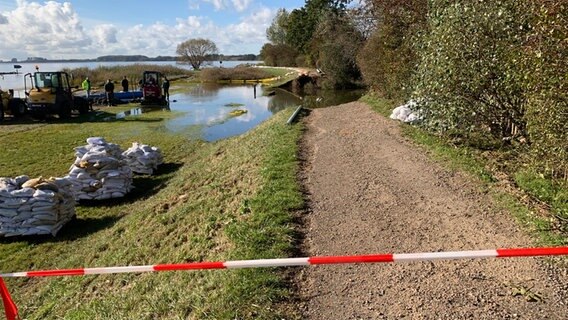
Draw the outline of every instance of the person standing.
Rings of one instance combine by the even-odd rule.
[[[86,77],[84,81],[82,83],[82,89],[85,90],[86,94],[86,99],[89,100],[90,96],[91,87],[91,83],[88,77]]]
[[[165,99],[169,101],[169,85],[170,87],[169,80],[165,77],[164,76],[164,80],[162,84],[163,92]]]
[[[112,104],[114,99],[114,85],[111,79],[108,79],[104,87],[106,95],[107,103],[107,104],[109,107],[113,105]]]
[[[123,92],[128,92],[129,83],[126,76],[125,75],[121,83],[123,90]]]

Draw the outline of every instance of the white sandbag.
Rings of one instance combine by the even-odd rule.
[[[63,225],[72,219],[75,215],[75,202],[71,187],[71,181],[61,178],[42,179],[44,178],[31,179],[26,176],[20,176],[13,179],[7,178],[0,178],[0,237],[48,234],[56,235]]]
[[[417,102],[412,100],[408,102],[408,103],[395,108],[390,116],[391,119],[398,120],[407,123],[411,123],[416,122],[420,120],[420,118],[416,112],[414,111],[417,107]]]
[[[75,194],[75,199],[80,200],[98,200],[122,197],[132,190],[132,171],[126,164],[122,155],[122,151],[118,145],[106,142],[102,137],[92,137],[87,139],[88,145],[75,148],[77,158],[71,167],[68,177],[72,184],[72,188]],[[107,177],[117,178],[107,185]],[[113,191],[121,191],[115,193],[113,196]]]
[[[19,197],[28,198],[33,196],[35,191],[35,189],[31,188],[23,188],[21,189],[17,189],[10,192],[11,196],[14,197]]]
[[[163,157],[159,148],[147,145],[134,142],[131,148],[123,152],[124,159],[133,172],[141,174],[147,174],[151,175],[157,167],[163,163]]]
[[[106,142],[104,138],[100,137],[91,137],[86,139],[87,143],[91,145],[102,145],[106,144]]]

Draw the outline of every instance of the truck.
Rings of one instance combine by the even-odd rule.
[[[89,104],[87,100],[81,97],[73,96],[72,89],[78,87],[71,87],[69,75],[65,72],[60,71],[56,72],[38,72],[32,73],[28,73],[24,75],[24,82],[27,110],[32,116],[39,117],[44,117],[49,114],[57,114],[60,119],[67,119],[71,117],[72,111],[76,110],[81,114],[89,113]]]

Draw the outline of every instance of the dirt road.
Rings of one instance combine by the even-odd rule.
[[[465,177],[449,170],[429,159],[426,153],[400,136],[397,122],[379,116],[363,103],[352,103],[335,107],[315,110],[306,118],[307,130],[303,143],[304,166],[302,176],[309,200],[309,210],[306,220],[305,241],[306,255],[369,254],[373,253],[469,250],[532,246],[533,242],[508,213],[500,212],[493,208],[490,198]],[[471,260],[392,264],[318,266],[302,269],[298,281],[305,319],[568,319],[568,275],[565,269],[550,266],[541,258]],[[527,289],[526,295],[513,296],[512,291]]]

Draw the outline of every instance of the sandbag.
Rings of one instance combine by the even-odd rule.
[[[45,179],[41,177],[32,180],[27,176],[20,176],[15,178],[0,178],[0,237],[39,235],[51,234],[55,236],[60,229],[75,216],[75,200],[71,186],[71,182],[64,178],[53,178]]]
[[[91,137],[87,139],[87,145],[75,148],[76,159],[74,163],[70,168],[67,178],[71,181],[76,200],[101,200],[113,198],[122,197],[132,190],[132,171],[129,166],[125,163],[122,151],[118,145],[112,143],[108,143],[101,137]]]
[[[152,175],[159,165],[163,164],[163,158],[160,148],[154,147],[136,142],[134,142],[131,148],[128,149],[122,153],[125,161],[134,173],[145,174]]]
[[[413,101],[408,102],[408,103],[395,108],[390,116],[390,118],[395,120],[399,120],[406,123],[414,123],[419,121],[422,119],[418,115],[414,110],[417,108],[417,102]]]

